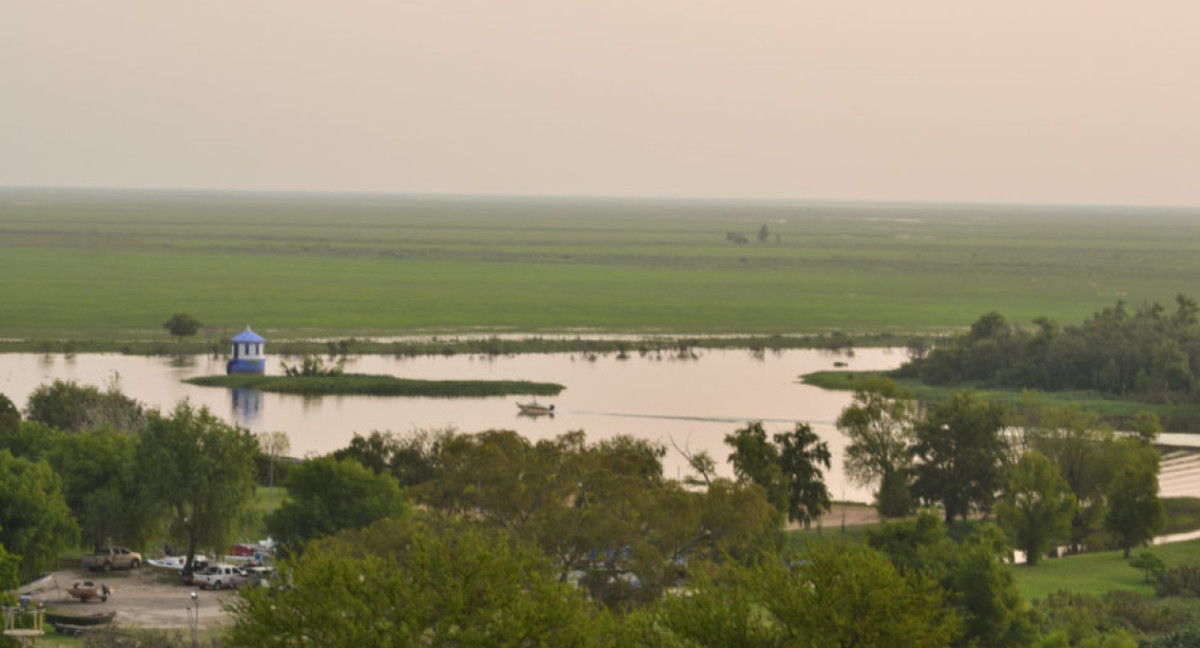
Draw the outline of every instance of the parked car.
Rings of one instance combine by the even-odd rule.
[[[93,571],[111,571],[112,569],[123,568],[135,569],[141,565],[143,561],[141,554],[122,547],[99,547],[91,554],[82,557],[82,566]]]
[[[246,584],[247,580],[246,574],[240,567],[233,565],[220,563],[211,565],[205,570],[194,573],[192,579],[192,584],[203,589],[213,589],[236,588]]]

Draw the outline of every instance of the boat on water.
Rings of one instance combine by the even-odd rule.
[[[549,405],[543,405],[535,401],[527,403],[517,403],[520,412],[518,413],[532,416],[553,415],[556,407],[553,404]]]

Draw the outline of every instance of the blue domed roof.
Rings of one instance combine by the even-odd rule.
[[[265,342],[265,339],[252,331],[248,325],[243,332],[233,337],[231,341],[235,343],[260,342]]]

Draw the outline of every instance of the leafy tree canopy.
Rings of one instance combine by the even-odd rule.
[[[945,402],[934,405],[914,427],[915,441],[911,449],[915,459],[913,492],[926,503],[942,505],[947,523],[959,518],[965,519],[972,510],[990,511],[1003,484],[1009,447],[1003,435],[1006,414],[1000,405],[985,401],[970,393],[958,393]]]
[[[1015,547],[1025,553],[1027,564],[1034,565],[1051,550],[1069,539],[1072,518],[1076,505],[1075,499],[1060,476],[1057,466],[1043,454],[1035,450],[1029,450],[1021,456],[1012,469],[1001,501],[996,508],[999,522],[1011,539]]]
[[[351,459],[340,460],[330,456],[306,460],[290,470],[286,484],[289,499],[267,519],[268,527],[273,537],[290,551],[298,551],[310,540],[330,535],[344,529],[357,529],[383,518],[404,517],[410,514],[411,505],[401,492],[397,481],[388,473],[377,474]]]
[[[162,326],[165,329],[180,342],[185,337],[191,336],[196,334],[202,326],[201,321],[194,316],[184,312],[179,312],[172,315]]]
[[[14,457],[6,448],[0,450],[0,545],[20,558],[19,575],[23,581],[53,568],[60,552],[78,542],[79,529],[64,500],[59,479],[46,461],[33,462],[27,459]]]
[[[249,431],[226,424],[205,407],[196,410],[187,400],[179,402],[169,416],[152,411],[138,447],[137,472],[144,486],[143,500],[153,515],[162,515],[170,519],[171,533],[186,538],[188,561],[192,559],[198,546],[223,547],[231,540],[230,536],[248,509],[255,483],[254,457],[258,445]]]
[[[911,460],[912,428],[916,415],[914,402],[909,394],[899,389],[892,380],[875,377],[856,389],[851,402],[842,412],[836,422],[838,428],[848,439],[844,463],[845,474],[856,484],[864,486],[878,482],[880,487],[876,494],[876,503],[882,515],[889,517],[905,516],[911,512],[911,498],[909,493],[908,476]]]
[[[144,505],[142,494],[142,481],[136,467],[140,438],[107,428],[62,435],[47,458],[62,479],[65,500],[81,528],[81,540],[85,547],[109,543],[115,543],[139,546],[149,536],[156,522],[151,514],[152,508]]]
[[[1032,329],[1013,325],[997,312],[985,314],[965,332],[924,356],[915,358],[902,370],[933,384],[977,383],[990,386],[1048,391],[1071,390],[1093,390],[1120,396],[1136,395],[1166,399],[1193,398],[1200,374],[1200,308],[1194,298],[1178,294],[1174,314],[1158,303],[1146,303],[1131,311],[1123,301],[1096,313],[1080,325],[1063,327],[1046,318],[1035,319]]]
[[[559,581],[544,557],[527,547],[509,542],[502,536],[478,528],[448,527],[438,533],[425,529],[407,530],[386,557],[372,554],[360,555],[316,547],[283,566],[290,586],[283,590],[249,589],[230,606],[236,621],[229,634],[233,645],[308,646],[414,646],[418,645],[503,646],[596,646],[608,634],[597,629],[602,613],[587,603],[578,589]],[[393,529],[395,522],[380,522]]]
[[[49,384],[43,384],[33,391],[29,397],[26,410],[28,420],[42,423],[63,431],[75,432],[109,426],[117,430],[128,432],[137,432],[144,428],[146,423],[146,411],[142,404],[122,394],[114,380],[103,392],[95,386],[81,385],[71,381],[56,380]]]

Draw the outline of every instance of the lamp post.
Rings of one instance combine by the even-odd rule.
[[[193,603],[185,608],[187,609],[192,637],[193,648],[199,648],[198,632],[199,612],[199,604],[197,592],[193,591],[189,594]]]

